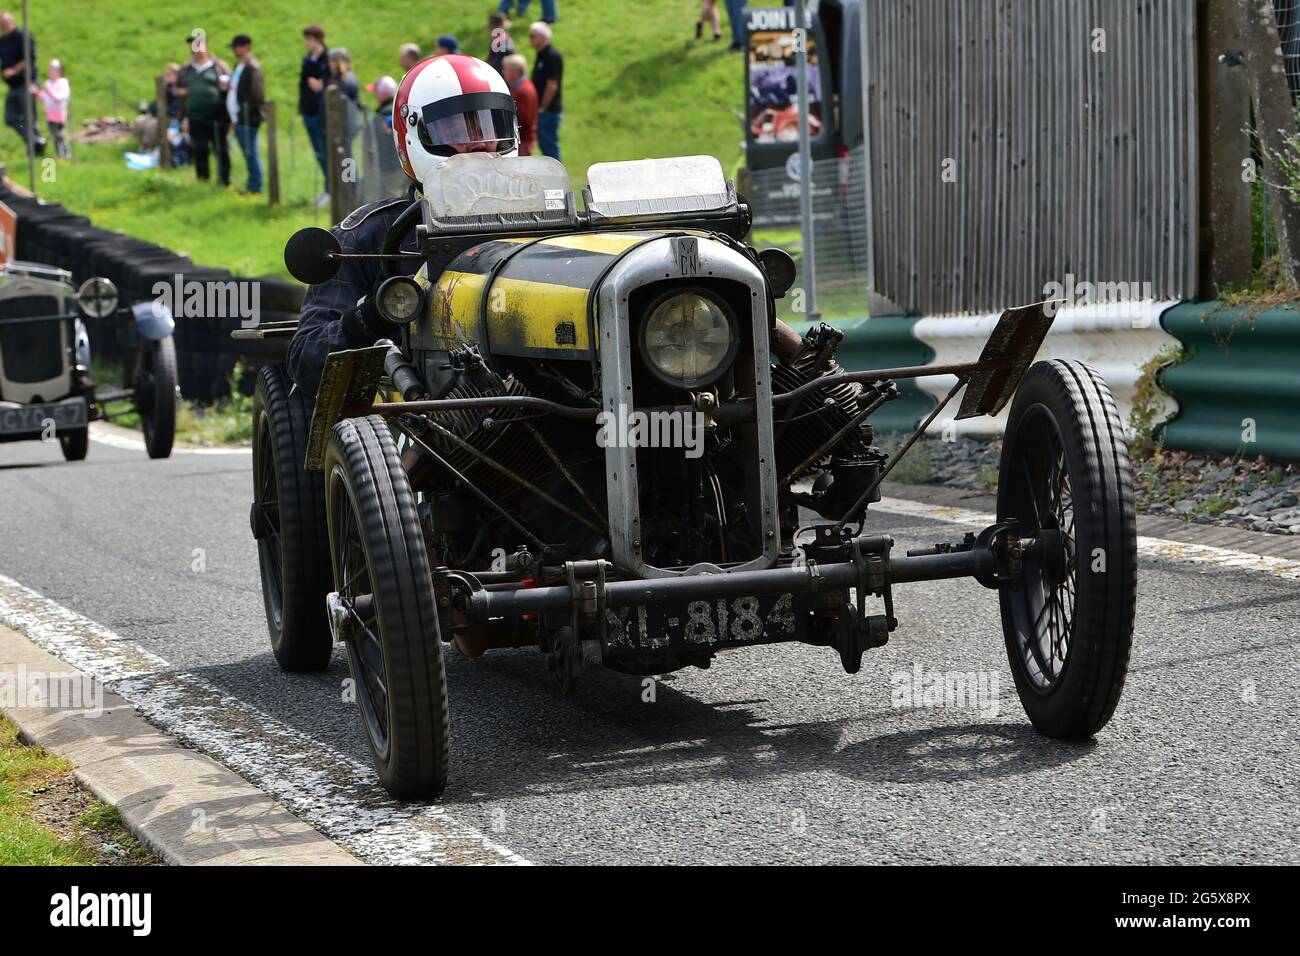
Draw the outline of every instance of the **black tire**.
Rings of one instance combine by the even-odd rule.
[[[436,799],[446,785],[449,747],[448,705],[442,643],[428,558],[413,495],[392,436],[380,417],[341,421],[333,430],[323,461],[335,586],[353,631],[346,641],[359,711],[381,783],[397,799]]]
[[[999,595],[1008,656],[1020,699],[1034,727],[1046,736],[1069,740],[1090,738],[1109,721],[1121,697],[1131,651],[1136,591],[1136,527],[1128,450],[1111,391],[1096,372],[1080,362],[1055,360],[1033,364],[1016,392],[1005,434],[998,494],[998,519],[1017,518],[1022,535],[1036,535],[1043,529],[1062,543],[1041,561],[1025,561],[1017,587],[1002,586]]]
[[[254,496],[252,523],[258,546],[264,604],[273,653],[282,668],[292,672],[320,671],[329,666],[333,645],[324,599],[332,587],[322,475],[304,468],[312,406],[300,391],[291,391],[292,383],[282,365],[259,369],[253,397],[253,454]]]
[[[169,458],[174,444],[177,413],[177,359],[174,340],[170,335],[158,340],[142,339],[139,346],[139,360],[135,391],[135,404],[140,417],[147,453],[151,459]]]
[[[84,460],[87,456],[89,443],[88,428],[82,427],[58,432],[57,436],[63,456],[68,462]]]

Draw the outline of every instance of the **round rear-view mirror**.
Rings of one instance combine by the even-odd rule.
[[[310,285],[328,281],[337,274],[341,262],[336,257],[341,251],[341,246],[337,238],[328,230],[318,227],[306,227],[296,232],[286,243],[284,257],[286,267],[292,276],[302,282]]]

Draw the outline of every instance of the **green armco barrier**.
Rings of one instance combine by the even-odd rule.
[[[845,333],[845,338],[836,353],[836,360],[847,370],[854,371],[930,364],[935,358],[934,351],[915,337],[913,330],[919,316],[887,315],[827,322]],[[878,430],[911,431],[933,408],[935,403],[932,397],[920,389],[914,380],[900,380],[898,384],[903,397],[884,406],[870,418]],[[792,326],[802,333],[808,329],[809,322],[791,322]]]
[[[1181,304],[1166,311],[1161,318],[1164,329],[1180,341],[1189,356],[1182,362],[1164,369],[1157,378],[1161,388],[1177,400],[1181,410],[1159,431],[1167,447],[1183,450],[1300,460],[1300,307],[1271,308],[1253,316],[1247,309],[1225,307],[1215,302]],[[1255,441],[1242,440],[1252,421]]]

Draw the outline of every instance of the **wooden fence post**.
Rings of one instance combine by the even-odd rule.
[[[1197,3],[1198,104],[1201,232],[1198,295],[1202,299],[1215,299],[1223,289],[1247,286],[1252,270],[1252,185],[1242,173],[1251,153],[1251,142],[1246,127],[1250,111],[1251,93],[1247,74],[1232,58],[1242,50],[1242,36],[1234,11],[1218,2]]]
[[[347,117],[348,104],[344,95],[334,86],[326,90],[325,100],[326,110],[326,146],[331,215],[334,222],[341,222],[355,207],[355,163],[350,152]]]
[[[274,101],[267,101],[264,105],[263,114],[267,140],[267,188],[269,205],[275,206],[280,204],[280,186],[278,160],[277,131],[277,121],[276,110]]]
[[[1256,130],[1264,156],[1266,173],[1272,181],[1267,184],[1275,224],[1283,278],[1288,288],[1300,288],[1300,207],[1290,190],[1295,184],[1278,182],[1284,172],[1276,168],[1276,158],[1288,151],[1287,139],[1296,135],[1297,129],[1293,105],[1272,4],[1255,0],[1236,0],[1236,12],[1255,111]]]
[[[172,152],[168,136],[170,119],[167,107],[167,84],[164,76],[160,75],[156,78],[156,104],[159,140],[159,168],[164,170],[171,169]]]

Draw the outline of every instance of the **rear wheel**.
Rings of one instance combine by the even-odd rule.
[[[1017,390],[1005,433],[998,493],[998,518],[1015,518],[1023,535],[1043,538],[1042,560],[1025,560],[1018,580],[1000,590],[1001,615],[1010,664],[1022,704],[1035,727],[1050,738],[1080,739],[1092,736],[1108,722],[1121,696],[1131,650],[1136,584],[1136,535],[1131,474],[1126,443],[1110,390],[1096,372],[1079,362],[1053,361],[1032,365]]]
[[[327,669],[333,650],[325,599],[331,588],[331,577],[322,475],[304,468],[312,406],[300,391],[292,392],[292,383],[282,365],[259,369],[253,400],[253,455],[254,495],[251,522],[258,547],[265,610],[274,655],[283,669],[296,672]]]
[[[442,644],[428,557],[413,495],[392,436],[380,417],[345,420],[334,427],[323,462],[335,591],[330,597],[336,630],[346,643],[357,702],[376,770],[385,789],[398,799],[433,799],[441,794],[446,784],[449,743],[448,708]]]
[[[141,339],[135,394],[135,404],[140,417],[148,456],[154,459],[169,457],[174,443],[177,406],[177,360],[174,340],[170,335],[158,340]]]
[[[57,436],[63,455],[67,461],[81,461],[87,457],[89,440],[87,427],[81,427],[58,432]]]

